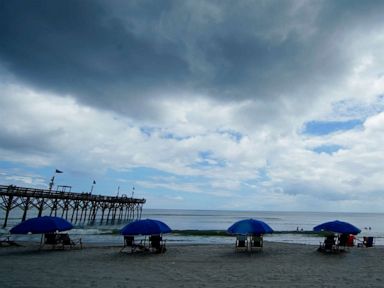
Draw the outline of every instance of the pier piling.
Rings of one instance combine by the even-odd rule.
[[[35,211],[39,217],[43,216],[45,210],[48,215],[60,216],[73,223],[82,222],[95,223],[99,210],[101,214],[100,224],[112,222],[140,219],[142,208],[146,201],[145,199],[132,198],[124,195],[120,197],[116,196],[111,196],[95,195],[88,193],[81,193],[20,187],[11,185],[0,185],[0,209],[5,212],[4,216],[3,229],[7,226],[10,214],[16,208],[22,209],[22,215],[20,221],[27,220],[29,212]],[[107,209],[107,217],[104,216]]]

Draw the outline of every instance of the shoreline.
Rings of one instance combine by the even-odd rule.
[[[187,233],[181,234],[176,233],[164,234],[163,238],[167,241],[167,244],[187,245],[198,244],[202,244],[207,245],[211,244],[215,245],[226,244],[230,244],[235,242],[235,235],[217,235],[213,233],[207,233],[204,231],[194,234]],[[302,244],[319,246],[317,245],[324,240],[324,236],[313,233],[308,234],[299,232],[294,234],[286,233],[276,233],[264,235],[264,241],[269,242],[279,243]],[[71,238],[76,239],[81,238],[83,243],[87,245],[88,244],[104,246],[112,245],[116,246],[123,245],[123,236],[118,234],[86,234],[70,233],[73,231],[67,231]],[[8,235],[1,236],[1,239],[6,238],[10,236],[10,239],[17,243],[39,243],[41,239],[41,235],[37,234],[26,235]],[[374,237],[375,246],[384,246],[384,238]],[[357,237],[356,245],[362,242],[362,237]],[[134,238],[139,241],[145,238],[145,236],[138,236]]]
[[[235,237],[232,242],[221,243],[205,242],[174,242],[166,241],[166,246],[169,247],[199,246],[226,246],[235,247]],[[123,239],[121,239],[121,243],[111,242],[82,242],[83,249],[94,248],[123,248]],[[316,250],[319,244],[307,243],[302,243],[284,242],[265,240],[264,238],[264,242],[266,246],[271,246],[271,247],[283,245],[292,246],[301,246],[312,247]],[[12,247],[26,248],[30,249],[34,247],[39,247],[40,242],[36,241],[18,241],[13,245],[6,245],[0,246],[0,256],[1,254],[1,249]],[[375,248],[384,251],[384,245],[380,245],[374,244],[374,246],[369,248],[363,247],[359,247],[356,245],[352,247],[348,247],[347,246],[348,250],[361,249],[370,249]],[[75,248],[74,251],[79,249]],[[64,249],[67,250],[72,250],[70,249]],[[323,238],[320,240],[324,240]]]

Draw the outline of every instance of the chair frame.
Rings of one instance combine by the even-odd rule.
[[[146,251],[148,250],[145,245],[145,241],[141,240],[140,243],[136,243],[135,239],[133,235],[124,235],[124,245],[120,251],[121,252],[126,252],[123,250],[126,250],[129,246],[130,248],[130,253],[133,253],[137,251]]]
[[[361,243],[358,243],[357,247],[363,247],[368,248],[373,247],[375,243],[374,238],[375,237],[369,236],[364,236],[362,242],[360,239]]]
[[[323,242],[320,242],[320,245],[318,249],[319,252],[332,253],[339,252],[339,248],[335,240],[335,235],[330,235],[326,237]]]
[[[166,250],[166,240],[163,239],[161,235],[151,235],[149,238],[149,248],[151,252],[158,253],[164,253]]]
[[[0,247],[7,246],[22,246],[18,244],[15,241],[11,240],[10,239],[11,236],[1,236],[5,238],[1,238],[0,241]]]
[[[51,245],[53,250],[54,249],[65,249],[65,247],[69,247],[71,249],[75,247],[75,246],[79,244],[81,250],[83,247],[81,238],[77,239],[71,239],[68,233],[46,233],[44,234],[43,234],[41,239],[40,248],[41,249],[46,245]]]
[[[263,236],[261,235],[252,235],[250,244],[251,242],[250,248],[252,251],[252,248],[261,249],[263,248]]]
[[[238,250],[248,250],[248,244],[249,246],[248,237],[245,235],[238,235],[236,236],[235,249]]]

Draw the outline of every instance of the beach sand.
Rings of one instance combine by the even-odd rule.
[[[384,287],[384,247],[362,248],[351,248],[349,252],[332,255],[323,254],[316,251],[317,246],[265,242],[263,251],[245,252],[236,252],[233,245],[167,245],[167,251],[163,254],[155,254],[139,253],[135,254],[119,253],[121,247],[103,246],[87,246],[80,250],[75,249],[62,251],[58,250],[45,250],[39,251],[37,246],[17,247],[0,247],[0,287],[165,287],[304,287]]]

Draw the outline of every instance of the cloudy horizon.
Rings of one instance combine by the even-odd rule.
[[[56,184],[71,185],[74,192],[88,191],[96,179],[95,193],[115,196],[117,189],[129,194],[135,186],[135,197],[148,199],[145,208],[224,209],[237,210],[383,212],[384,130],[384,42],[383,1],[117,1],[0,1],[0,184],[46,188],[56,168],[65,172],[56,176]]]

